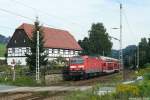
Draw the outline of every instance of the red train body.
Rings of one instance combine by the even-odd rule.
[[[118,72],[120,69],[119,65],[119,61],[116,59],[111,58],[107,57],[103,57],[103,56],[98,57],[82,56],[76,56],[78,57],[73,57],[69,59],[69,65],[64,71],[63,75],[65,79],[81,78],[90,78],[88,77],[99,75],[103,73],[107,73]]]

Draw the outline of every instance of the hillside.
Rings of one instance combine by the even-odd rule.
[[[10,38],[11,37],[6,37],[0,34],[0,57],[4,57],[6,48],[6,44],[7,44]]]
[[[7,44],[10,38],[11,37],[6,37],[0,34],[0,43],[5,44]]]
[[[4,57],[6,48],[6,44],[4,44],[0,43],[0,57]]]

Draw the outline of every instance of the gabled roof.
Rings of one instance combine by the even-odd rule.
[[[82,49],[74,38],[68,31],[57,29],[47,27],[43,27],[44,36],[44,40],[45,42],[44,47],[49,48],[58,48],[67,49],[82,50]],[[24,30],[30,39],[31,39],[32,35],[33,25],[31,24],[23,23],[22,25],[17,28],[18,29],[24,29]]]

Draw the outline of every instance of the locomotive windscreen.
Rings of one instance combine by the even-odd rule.
[[[84,61],[83,58],[79,57],[74,57],[70,59],[70,63],[73,64],[83,64]]]

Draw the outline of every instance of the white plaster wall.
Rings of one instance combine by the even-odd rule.
[[[7,57],[7,63],[8,65],[12,65],[13,60],[14,60],[16,64],[20,62],[22,62],[18,65],[26,65],[26,57]]]

